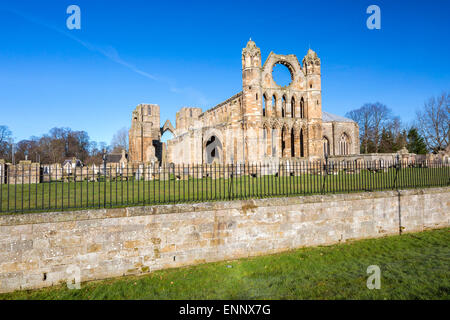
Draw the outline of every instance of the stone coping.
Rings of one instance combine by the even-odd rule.
[[[399,194],[402,196],[450,192],[450,187],[442,187],[440,188],[410,189],[404,190],[364,192],[340,194],[315,195],[284,197],[278,197],[258,199],[242,200],[218,201],[195,203],[187,203],[163,205],[142,206],[138,206],[119,208],[112,208],[90,209],[71,211],[61,211],[37,213],[21,213],[0,215],[0,226],[35,224],[101,219],[164,214],[192,212],[219,211],[225,209],[233,209],[245,211],[261,207],[279,206],[321,202],[342,201],[347,201],[363,199],[371,199],[398,196]]]

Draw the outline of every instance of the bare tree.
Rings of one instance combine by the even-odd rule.
[[[367,153],[369,141],[370,123],[370,109],[364,106],[363,107],[350,111],[345,115],[358,123],[359,129],[361,148],[361,152]]]
[[[8,140],[11,136],[12,134],[8,127],[4,125],[0,125],[0,143],[7,142],[8,142]]]
[[[391,119],[391,110],[384,105],[378,102],[374,103],[369,103],[365,104],[360,108],[349,112],[346,116],[358,123],[360,132],[360,139],[362,148],[361,152],[365,153],[372,152],[377,152],[379,151],[381,136],[384,127],[385,129]]]
[[[0,126],[0,159],[5,158],[6,160],[10,160],[11,156],[12,133],[7,126],[1,125]]]
[[[377,103],[368,105],[371,111],[372,119],[372,128],[373,139],[375,147],[375,153],[378,153],[379,149],[381,135],[382,129],[386,127],[391,115],[391,111],[386,106],[382,104],[377,102]]]
[[[428,148],[429,149],[435,152],[445,149],[449,143],[450,113],[450,93],[443,92],[439,97],[431,97],[424,105],[423,109],[416,112],[416,121],[419,132],[424,138]]]
[[[111,152],[121,152],[121,150],[129,151],[128,150],[128,130],[125,126],[119,130],[114,135],[111,142],[111,147],[113,151]]]
[[[74,131],[69,128],[52,128],[49,133],[38,137],[33,136],[28,139],[20,140],[15,146],[15,156],[18,161],[28,157],[29,160],[38,161],[42,163],[61,163],[66,159],[76,157],[84,162],[91,157],[90,148],[91,142],[88,134],[84,131]]]

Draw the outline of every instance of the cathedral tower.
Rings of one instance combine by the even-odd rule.
[[[321,91],[321,72],[320,68],[321,64],[320,60],[317,55],[313,50],[309,49],[306,56],[303,59],[303,69],[306,79],[306,83],[307,101],[306,101],[309,137],[308,144],[309,156],[312,158],[320,158],[323,156],[322,129],[322,114]]]
[[[262,99],[261,76],[261,54],[260,49],[256,46],[255,42],[250,39],[245,47],[242,51],[242,80],[243,88],[242,92],[243,96],[243,133],[245,138],[244,145],[244,160],[251,161],[256,161],[261,151],[258,149],[261,132]]]

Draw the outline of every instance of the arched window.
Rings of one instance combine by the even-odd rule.
[[[299,141],[300,147],[300,157],[304,157],[304,146],[303,135],[303,131],[301,128],[300,133],[300,137]]]
[[[267,129],[265,126],[263,129],[263,144],[264,152],[264,156],[267,156],[267,148],[268,150],[267,141]]]
[[[294,128],[292,128],[291,131],[291,135],[290,140],[291,144],[290,148],[291,146],[291,157],[295,157],[295,141]]]
[[[265,93],[263,96],[263,99],[262,114],[264,118],[267,114],[267,98]]]
[[[286,157],[287,155],[285,153],[286,145],[287,135],[287,131],[285,127],[283,127],[281,133],[281,157]]]
[[[291,99],[291,117],[294,118],[295,118],[295,100],[293,96]]]
[[[284,117],[286,116],[286,98],[287,97],[283,96],[282,101],[282,105],[281,116]]]
[[[272,110],[275,115],[276,115],[277,109],[277,97],[274,95],[273,94],[272,101]]]
[[[324,157],[329,156],[330,154],[330,146],[328,138],[324,136],[323,139],[323,143]]]
[[[193,115],[192,110],[191,108],[190,113],[190,114],[191,119]]]
[[[150,117],[151,115],[151,108],[149,105],[147,109],[147,113]]]
[[[272,109],[271,107],[270,111],[273,117],[276,117],[277,115],[277,98],[274,94],[272,97]]]
[[[300,118],[304,118],[304,101],[303,96],[300,101]]]
[[[346,155],[350,154],[350,141],[348,135],[345,133],[343,133],[339,141],[339,154],[342,155]]]

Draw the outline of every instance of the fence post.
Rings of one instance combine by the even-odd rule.
[[[324,173],[325,177],[324,177],[321,190],[321,194],[324,194],[324,190],[326,181],[328,174],[328,156],[329,155],[325,154],[325,168]]]
[[[393,189],[397,189],[398,191],[397,179],[398,181],[398,175],[401,168],[401,163],[399,159],[400,158],[398,154],[397,153],[396,160],[396,167],[395,165],[396,171],[396,175],[394,179],[393,188]]]

